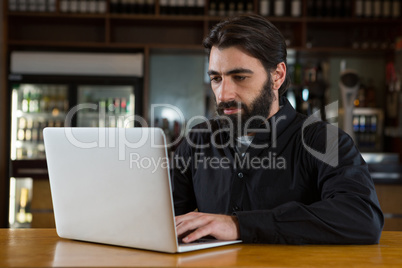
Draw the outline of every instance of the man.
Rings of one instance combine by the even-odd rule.
[[[209,57],[209,74],[217,105],[218,117],[195,127],[177,149],[175,156],[176,164],[172,171],[174,201],[177,233],[187,243],[209,235],[224,240],[240,239],[247,243],[326,244],[367,244],[378,243],[383,224],[383,217],[376,195],[374,186],[366,165],[352,139],[342,131],[322,121],[317,122],[297,113],[283,95],[289,84],[286,60],[287,52],[283,36],[270,22],[257,15],[243,15],[221,22],[215,26],[204,41]]]

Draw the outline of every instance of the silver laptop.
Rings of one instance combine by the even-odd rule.
[[[78,240],[144,249],[172,253],[189,251],[238,243],[242,241],[221,241],[215,240],[184,244],[179,243],[176,233],[173,204],[169,172],[169,164],[164,133],[160,128],[134,128],[130,129],[108,128],[45,128],[44,133],[45,147],[57,233],[60,237]]]

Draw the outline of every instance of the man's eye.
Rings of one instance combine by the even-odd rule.
[[[246,79],[246,77],[244,76],[235,76],[234,78],[238,81],[242,81]]]
[[[210,77],[211,82],[216,82],[214,83],[219,82],[221,81],[221,78],[219,77]]]

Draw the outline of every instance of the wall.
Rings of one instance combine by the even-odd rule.
[[[149,103],[150,111],[149,113],[151,122],[153,123],[151,107],[152,104],[163,104],[172,105],[178,108],[182,113],[186,121],[195,116],[205,116],[205,85],[204,81],[205,63],[205,57],[203,53],[178,53],[152,53],[150,59],[150,84]],[[159,118],[159,123],[163,117],[169,119],[172,128],[172,121],[179,119],[179,114],[171,109],[158,108],[154,110],[155,118]]]

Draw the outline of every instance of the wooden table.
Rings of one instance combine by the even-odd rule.
[[[64,267],[79,266],[109,266],[176,267],[180,266],[203,267],[213,266],[218,267],[230,266],[237,267],[363,267],[402,267],[402,232],[383,232],[380,245],[322,246],[252,245],[240,244],[180,254],[174,254],[160,253],[142,250],[74,241],[59,238],[54,229],[0,229],[0,267],[41,267],[60,266]]]

